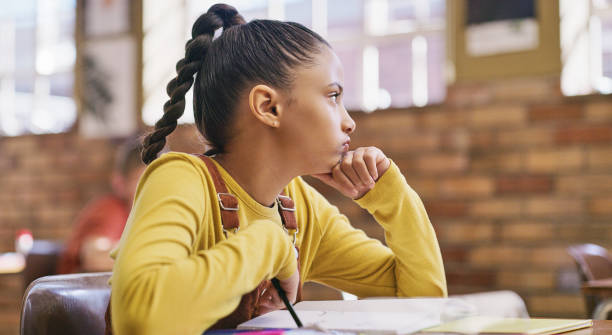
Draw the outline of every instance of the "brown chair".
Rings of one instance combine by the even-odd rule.
[[[592,244],[581,244],[568,247],[567,251],[574,259],[583,284],[587,281],[608,278],[612,278],[612,258],[606,249],[598,245]],[[592,316],[598,305],[602,302],[602,298],[594,295],[584,294],[588,316]]]
[[[63,243],[57,241],[45,240],[34,240],[32,248],[26,255],[25,263],[25,267],[23,271],[23,289],[27,288],[29,284],[38,278],[56,274],[57,263],[64,249]]]
[[[30,284],[25,293],[22,304],[20,331],[20,335],[47,335],[62,334],[66,335],[81,334],[103,335],[105,330],[105,322],[104,317],[110,294],[110,287],[108,283],[111,272],[97,273],[56,275],[39,278]]]

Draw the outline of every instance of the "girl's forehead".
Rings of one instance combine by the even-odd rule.
[[[334,51],[327,47],[326,47],[314,57],[314,61],[312,66],[304,67],[298,71],[298,77],[305,79],[310,79],[317,82],[317,84],[323,83],[325,86],[333,82],[343,83],[343,68],[341,63]]]

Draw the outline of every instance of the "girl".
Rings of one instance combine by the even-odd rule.
[[[187,41],[185,58],[176,63],[177,77],[166,86],[170,98],[164,107],[164,115],[144,142],[143,161],[149,165],[139,183],[129,220],[119,245],[112,255],[116,260],[113,271],[111,301],[112,329],[115,334],[197,334],[211,327],[232,327],[257,315],[284,307],[275,290],[267,288],[267,280],[277,277],[292,302],[299,298],[299,291],[304,281],[315,281],[361,296],[446,296],[446,286],[442,262],[436,238],[422,203],[401,174],[397,166],[374,146],[349,150],[350,136],[356,125],[342,105],[343,67],[327,42],[314,32],[297,23],[259,20],[246,23],[233,7],[217,3],[194,22],[191,40]],[[388,247],[351,227],[347,219],[319,193],[301,179],[300,175],[314,175],[369,211],[384,229]],[[192,85],[195,74],[194,111],[196,125],[212,148],[208,158],[179,153],[169,153],[156,158],[184,111],[184,95]],[[221,27],[224,31],[215,39],[215,31]]]

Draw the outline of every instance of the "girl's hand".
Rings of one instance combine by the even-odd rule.
[[[312,176],[333,187],[346,196],[352,199],[358,199],[365,195],[369,190],[373,188],[376,181],[386,172],[390,165],[390,161],[381,150],[375,147],[360,147],[353,151],[348,151],[337,165],[333,167],[331,173],[317,174]]]
[[[284,303],[278,294],[274,286],[270,285],[262,295],[260,299],[258,310],[260,315],[268,313],[272,311],[285,308]],[[299,283],[299,273],[296,268],[296,270],[292,276],[284,280],[279,280],[280,284],[286,295],[288,299],[292,304],[296,301]]]

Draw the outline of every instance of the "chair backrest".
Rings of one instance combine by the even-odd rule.
[[[29,284],[38,278],[56,274],[57,264],[60,256],[64,249],[63,243],[57,241],[45,240],[34,240],[32,248],[26,256],[25,267],[23,271],[23,289],[27,288]]]
[[[103,335],[105,330],[105,322],[104,317],[110,294],[110,287],[108,283],[111,272],[97,273],[56,275],[39,278],[30,284],[25,293],[22,304],[20,331],[20,335],[84,334]]]
[[[577,266],[582,282],[612,277],[612,259],[606,249],[598,245],[592,244],[582,244],[578,245],[573,245],[567,248],[568,253],[572,256]],[[584,294],[584,297],[586,308],[588,318],[592,318],[598,305],[603,301],[603,298],[595,295]]]
[[[612,277],[612,258],[606,249],[598,245],[592,244],[583,244],[579,245],[573,245],[568,247],[567,251],[574,259],[577,265],[582,280],[585,281],[608,278]]]

